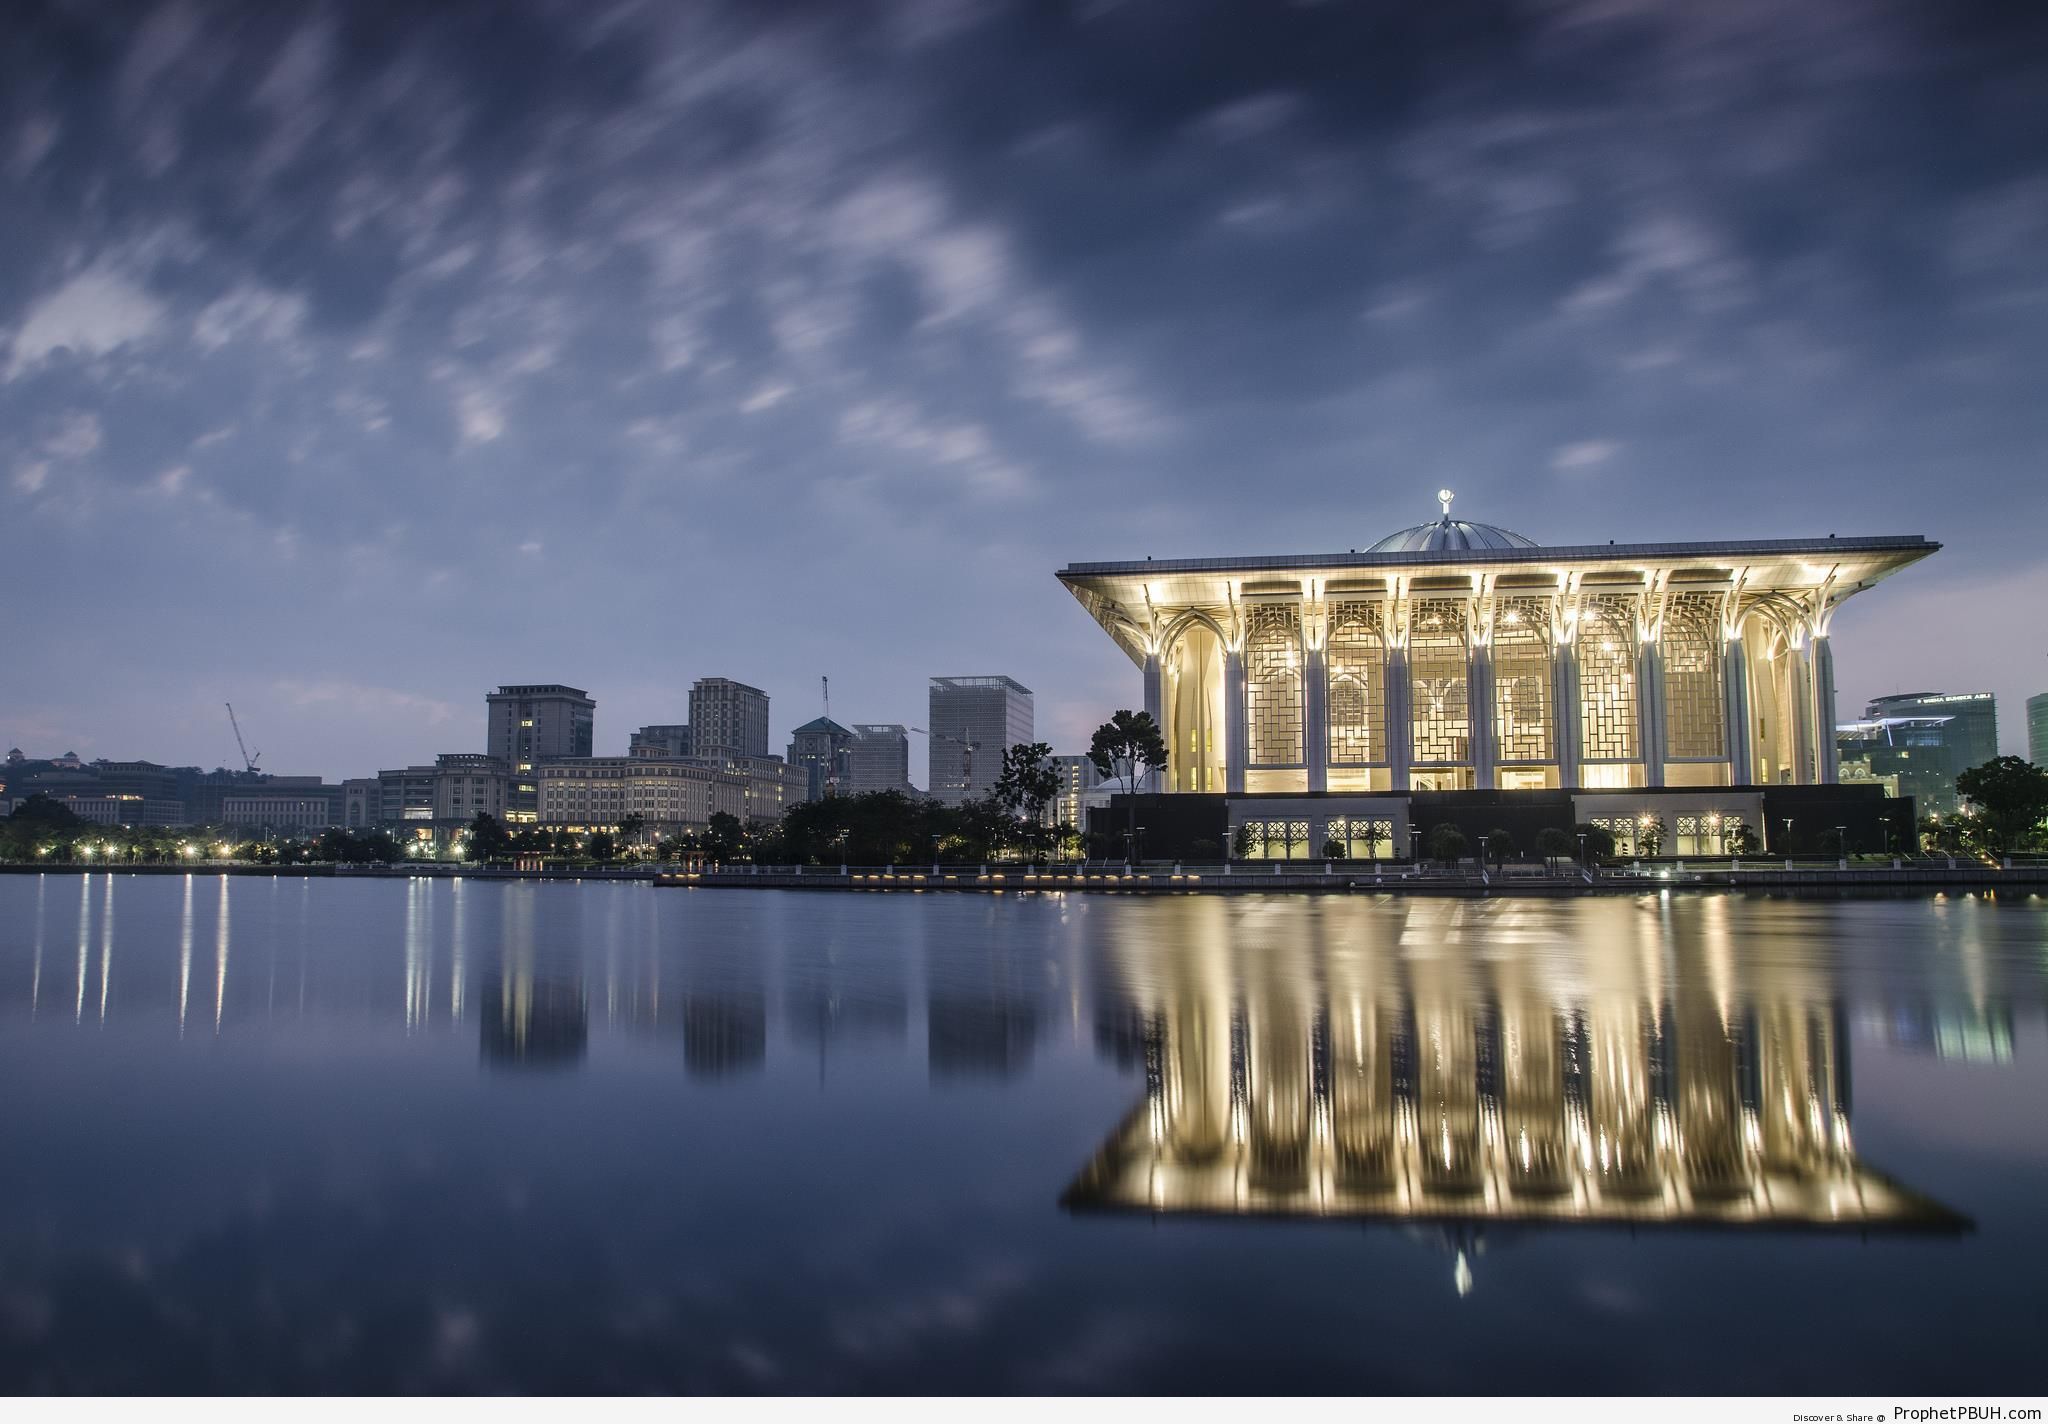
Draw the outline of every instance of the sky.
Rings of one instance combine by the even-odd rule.
[[[682,721],[693,679],[728,675],[771,692],[775,748],[831,694],[835,720],[923,724],[928,676],[1006,672],[1036,690],[1039,735],[1064,752],[1140,693],[1138,674],[1052,576],[1072,560],[1340,551],[1433,516],[1438,486],[1457,490],[1457,511],[1549,543],[1923,533],[1945,550],[1848,604],[1834,625],[1841,708],[1896,690],[1994,690],[2006,749],[2024,751],[2023,697],[2048,688],[2048,7],[1959,0],[1548,0],[1415,4],[1199,0],[209,4],[12,0],[0,57],[0,745],[207,766],[236,763],[229,700],[267,770],[349,776],[484,746],[484,693],[501,682],[566,681],[595,695],[598,751],[617,754],[640,723]]]

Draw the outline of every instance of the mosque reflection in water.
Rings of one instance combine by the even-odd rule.
[[[1123,1036],[1143,1055],[1145,1096],[1062,1195],[1068,1209],[1374,1220],[1444,1227],[1460,1245],[1492,1223],[1782,1227],[1953,1232],[1969,1229],[1965,1218],[1883,1176],[1860,1160],[1851,1137],[1848,1030],[1821,971],[1746,960],[1739,971],[1707,905],[1705,932],[1674,940],[1652,928],[1643,945],[1515,946],[1525,915],[1435,903],[1396,917],[1398,942],[1362,937],[1312,952],[1229,931],[1220,915],[1195,914],[1192,940],[1138,939],[1114,949],[1135,1009]],[[1457,1283],[1471,1282],[1461,1251]]]

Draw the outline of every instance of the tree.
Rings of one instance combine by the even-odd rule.
[[[479,812],[467,828],[468,858],[477,861],[487,861],[508,856],[513,850],[513,838],[500,821],[487,812]]]
[[[1588,822],[1575,826],[1575,834],[1582,838],[1587,858],[1591,860],[1607,860],[1614,856],[1616,848],[1615,838],[1608,829]]]
[[[1252,823],[1247,821],[1240,824],[1232,835],[1230,852],[1233,859],[1251,859],[1257,847],[1258,834]]]
[[[737,860],[743,852],[745,839],[744,827],[737,817],[728,812],[715,812],[710,816],[702,844],[706,857],[716,864]]]
[[[1956,789],[1984,819],[1998,848],[2007,850],[2018,849],[2048,815],[2048,771],[2016,756],[2002,756],[1957,774]]]
[[[1455,864],[1462,858],[1468,846],[1467,838],[1455,825],[1444,823],[1433,828],[1427,837],[1429,853],[1435,859],[1446,864]]]
[[[1361,822],[1354,822],[1353,838],[1364,843],[1366,859],[1375,861],[1378,857],[1378,847],[1382,841],[1388,838],[1388,833],[1379,820],[1369,818]]]
[[[1148,712],[1115,711],[1110,720],[1098,727],[1093,735],[1088,756],[1097,773],[1105,780],[1121,781],[1126,792],[1128,845],[1135,840],[1136,788],[1146,774],[1167,765],[1168,755],[1162,734],[1156,722]]]
[[[646,825],[645,817],[634,811],[623,817],[618,826],[617,838],[621,847],[627,849],[638,847],[642,842]]]
[[[1344,842],[1333,836],[1326,840],[1323,848],[1322,855],[1325,860],[1340,861],[1348,859],[1348,851]]]
[[[1493,858],[1497,869],[1504,868],[1505,860],[1516,851],[1511,834],[1503,828],[1496,828],[1488,832],[1485,841],[1485,849]]]
[[[1660,816],[1647,815],[1638,820],[1636,839],[1639,854],[1653,858],[1661,854],[1666,834],[1666,825]]]
[[[1538,834],[1535,848],[1544,858],[1548,871],[1555,873],[1558,861],[1573,855],[1576,847],[1573,835],[1560,827],[1552,826],[1543,828]]]
[[[1059,791],[1059,777],[1051,763],[1052,749],[1046,742],[1012,745],[1003,752],[1002,765],[993,789],[997,800],[1011,813],[1035,823],[1042,821],[1046,807]]]
[[[1744,822],[1737,822],[1724,834],[1724,844],[1728,854],[1737,858],[1756,854],[1759,848],[1759,839],[1756,830]]]

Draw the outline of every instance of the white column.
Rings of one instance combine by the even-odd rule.
[[[1246,680],[1242,654],[1235,650],[1228,650],[1225,656],[1225,714],[1226,791],[1230,794],[1242,794],[1245,789],[1245,773],[1248,757],[1246,730]]]
[[[1167,731],[1163,703],[1163,677],[1160,657],[1156,651],[1147,654],[1143,667],[1143,709],[1161,729],[1163,735],[1168,735],[1169,765],[1165,772],[1167,786],[1173,785],[1172,777],[1180,769],[1175,763],[1184,753],[1174,746]],[[1142,789],[1149,791],[1163,790],[1161,772],[1153,771],[1147,775],[1142,784]]]
[[[1495,788],[1494,681],[1490,645],[1475,645],[1469,652],[1467,686],[1468,695],[1469,757],[1472,765],[1475,789],[1491,789]]]
[[[1815,755],[1816,781],[1827,784],[1837,783],[1839,777],[1839,756],[1834,731],[1836,719],[1834,678],[1830,637],[1818,635],[1811,639],[1811,670],[1815,727]]]
[[[1561,788],[1577,788],[1580,784],[1580,715],[1577,668],[1573,645],[1560,642],[1553,652],[1552,677],[1553,703],[1553,731]]]
[[[1662,787],[1665,780],[1665,691],[1661,651],[1654,642],[1639,646],[1637,661],[1639,740],[1647,787]]]
[[[1811,785],[1814,780],[1813,712],[1810,644],[1803,644],[1785,656],[1787,687],[1786,705],[1789,710],[1785,739],[1792,772],[1792,784]]]
[[[1730,762],[1731,785],[1752,785],[1756,776],[1752,746],[1747,649],[1743,640],[1738,638],[1724,641],[1723,670],[1725,744]]]
[[[1308,650],[1304,664],[1303,715],[1304,756],[1307,772],[1307,787],[1312,793],[1327,790],[1327,687],[1325,651],[1319,647]]]
[[[1390,786],[1393,791],[1408,791],[1411,785],[1412,747],[1411,689],[1407,654],[1404,647],[1389,650],[1386,664],[1387,750],[1390,772]]]

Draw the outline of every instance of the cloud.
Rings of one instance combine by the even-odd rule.
[[[1605,439],[1591,439],[1568,444],[1553,450],[1550,459],[1550,469],[1561,474],[1576,474],[1592,470],[1609,462],[1618,452],[1620,447],[1616,441]]]
[[[65,412],[59,419],[56,430],[42,442],[42,448],[45,453],[60,460],[75,461],[82,459],[98,450],[103,442],[103,430],[98,416],[90,412],[73,410]]]
[[[161,329],[167,311],[164,304],[127,276],[108,267],[95,267],[79,273],[55,290],[30,305],[12,343],[5,378],[10,382],[25,371],[64,351],[80,357],[99,357],[151,338]]]
[[[317,680],[279,679],[273,683],[274,689],[293,707],[308,709],[335,709],[353,716],[402,717],[436,726],[453,721],[460,713],[452,703],[429,695],[345,680]]]

